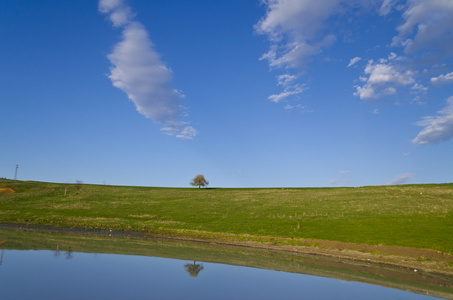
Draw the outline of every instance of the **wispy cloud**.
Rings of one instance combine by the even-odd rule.
[[[266,8],[266,14],[255,26],[256,32],[267,36],[271,44],[268,51],[260,58],[268,60],[271,67],[286,68],[303,69],[312,56],[319,53],[325,48],[333,44],[337,39],[334,27],[328,24],[332,16],[346,14],[352,11],[369,11],[375,8],[378,10],[379,14],[384,16],[391,12],[400,0],[380,0],[374,1],[354,0],[262,0],[262,1]],[[360,60],[360,56],[351,60],[352,65]]]
[[[393,8],[399,0],[384,0],[379,10],[379,14],[383,16],[387,15]]]
[[[351,67],[352,66],[358,62],[363,58],[359,57],[355,57],[353,58],[352,58],[347,66],[347,68]]]
[[[269,50],[261,56],[260,60],[267,60],[271,68],[276,69],[293,69],[299,75],[304,73],[306,63],[310,60],[312,56],[321,52],[323,48],[327,47],[335,41],[335,35],[322,32],[324,25],[324,21],[333,13],[335,8],[342,0],[326,0],[322,1],[312,0],[262,0],[267,10],[266,14],[255,26],[255,32],[266,36],[270,42]],[[290,96],[297,95],[303,92],[303,85],[294,84],[290,86],[284,86],[285,90],[278,94],[271,95],[269,99],[274,102],[278,102]]]
[[[404,173],[406,174],[402,174],[398,175],[390,181],[389,180],[388,185],[394,185],[403,184],[407,183],[411,181],[415,175],[416,174],[410,173]]]
[[[180,102],[181,94],[171,86],[172,72],[161,60],[144,26],[140,23],[134,20],[134,15],[131,8],[122,0],[99,0],[99,11],[107,15],[113,26],[122,29],[122,40],[115,45],[112,53],[107,56],[112,64],[109,76],[114,86],[125,92],[130,100],[134,103],[138,112],[163,126],[162,130],[166,133],[182,139],[191,139],[198,134],[196,130],[180,119],[184,113]]]
[[[118,27],[123,26],[129,23],[134,18],[134,14],[132,12],[131,8],[122,0],[100,0],[98,8],[101,13],[107,14],[114,27]]]
[[[261,34],[267,35],[271,42],[271,46],[268,52],[262,56],[262,59],[267,59],[271,67],[282,67],[299,68],[303,67],[312,54],[318,53],[324,47],[332,43],[335,38],[332,34],[319,34],[324,22],[334,11],[335,6],[342,1],[338,0],[327,0],[323,1],[311,0],[268,0],[263,2],[267,8],[266,16],[259,21],[255,26],[255,30]]]
[[[277,103],[288,97],[293,95],[297,95],[303,92],[304,90],[304,85],[293,82],[299,77],[295,75],[286,74],[282,74],[284,75],[279,75],[277,79],[278,81],[278,85],[283,86],[284,90],[284,91],[278,94],[273,94],[267,98],[273,102]]]
[[[416,83],[410,88],[414,91],[418,93],[425,93],[427,92],[429,88],[418,83]]]
[[[453,95],[447,99],[447,103],[444,108],[439,111],[437,116],[430,116],[424,117],[422,121],[417,122],[417,125],[422,126],[426,127],[420,131],[416,138],[411,141],[415,144],[421,145],[428,144],[432,144],[451,139],[453,136]]]
[[[185,126],[182,131],[178,134],[176,136],[177,138],[184,139],[193,139],[198,133],[198,131],[194,128],[191,126]]]
[[[422,55],[427,55],[431,57],[443,58],[449,56],[453,53],[453,31],[450,29],[453,28],[453,1],[447,0],[432,0],[428,1],[412,0],[407,0],[408,7],[404,12],[403,17],[405,21],[402,25],[397,28],[399,34],[393,38],[392,46],[403,46],[406,53],[412,53],[421,52]]]
[[[444,75],[445,74],[442,74],[437,77],[435,77],[431,78],[430,82],[434,85],[449,84],[453,84],[453,72],[451,72]]]

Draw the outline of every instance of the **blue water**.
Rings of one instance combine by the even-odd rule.
[[[307,275],[213,263],[195,262],[204,267],[195,278],[185,270],[185,265],[194,263],[194,261],[126,255],[74,253],[63,251],[30,251],[4,250],[0,268],[0,299],[127,299],[219,299],[436,299],[436,298],[373,285]]]

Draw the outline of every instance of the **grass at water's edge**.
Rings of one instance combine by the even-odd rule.
[[[211,262],[269,269],[288,272],[308,274],[351,281],[357,281],[385,286],[440,297],[453,299],[453,278],[431,273],[414,273],[412,269],[394,268],[385,265],[344,261],[332,258],[287,252],[276,252],[259,250],[255,248],[220,246],[209,243],[189,243],[175,240],[135,238],[94,234],[82,234],[62,232],[19,230],[4,229],[0,228],[0,240],[5,242],[0,245],[0,249],[46,250],[53,251],[55,257],[68,255],[72,252],[101,253],[163,257],[191,261]],[[76,257],[78,253],[72,253],[70,257]],[[8,260],[7,252],[3,259]]]
[[[153,234],[160,233],[181,235],[205,238],[214,235],[229,239],[251,240],[258,242],[274,238],[273,243],[303,244],[299,239],[314,239],[336,241],[348,243],[432,249],[446,253],[453,253],[453,240],[450,235],[453,230],[453,184],[386,186],[350,188],[266,188],[228,189],[162,188],[64,184],[5,180],[0,178],[0,188],[13,189],[14,193],[0,194],[0,223],[46,225],[57,227],[73,227],[130,231]]]

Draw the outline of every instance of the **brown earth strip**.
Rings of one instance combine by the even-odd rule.
[[[394,255],[398,255],[428,260],[439,260],[449,262],[453,262],[453,256],[439,251],[428,249],[422,249],[406,247],[375,245],[357,244],[341,242],[334,241],[318,240],[305,239],[301,242],[310,244],[312,243],[316,243],[324,247],[334,248],[339,250],[346,249],[350,249],[358,251],[372,252],[376,252],[381,254]]]
[[[71,232],[85,234],[96,234],[126,236],[144,238],[159,238],[172,240],[187,241],[202,243],[271,251],[278,253],[289,253],[296,255],[330,258],[337,260],[339,264],[345,263],[372,264],[394,270],[400,269],[409,270],[415,273],[435,274],[448,280],[452,286],[453,270],[453,255],[430,249],[422,249],[406,247],[358,244],[324,240],[279,238],[271,237],[220,233],[200,231],[157,228],[147,232],[129,232],[110,230],[102,230],[78,228],[58,228],[46,226],[7,224],[0,224],[0,227],[9,228],[19,228],[33,230]]]
[[[336,258],[343,260],[377,264],[383,266],[410,269],[415,273],[420,272],[443,274],[451,279],[453,276],[453,255],[430,249],[422,249],[406,247],[375,245],[358,244],[324,240],[306,239],[293,239],[268,237],[245,235],[240,235],[206,232],[192,231],[184,230],[160,229],[160,232],[146,233],[139,233],[138,236],[150,236],[201,242],[210,242],[215,244],[262,249],[279,252],[291,252],[297,254],[320,256]]]

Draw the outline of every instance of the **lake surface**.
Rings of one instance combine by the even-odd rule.
[[[433,297],[376,285],[317,276],[209,262],[136,255],[123,255],[117,254],[74,252],[71,247],[64,249],[58,246],[53,250],[20,250],[6,249],[0,250],[1,259],[0,272],[0,298],[4,300],[11,299],[374,299],[438,299]]]

